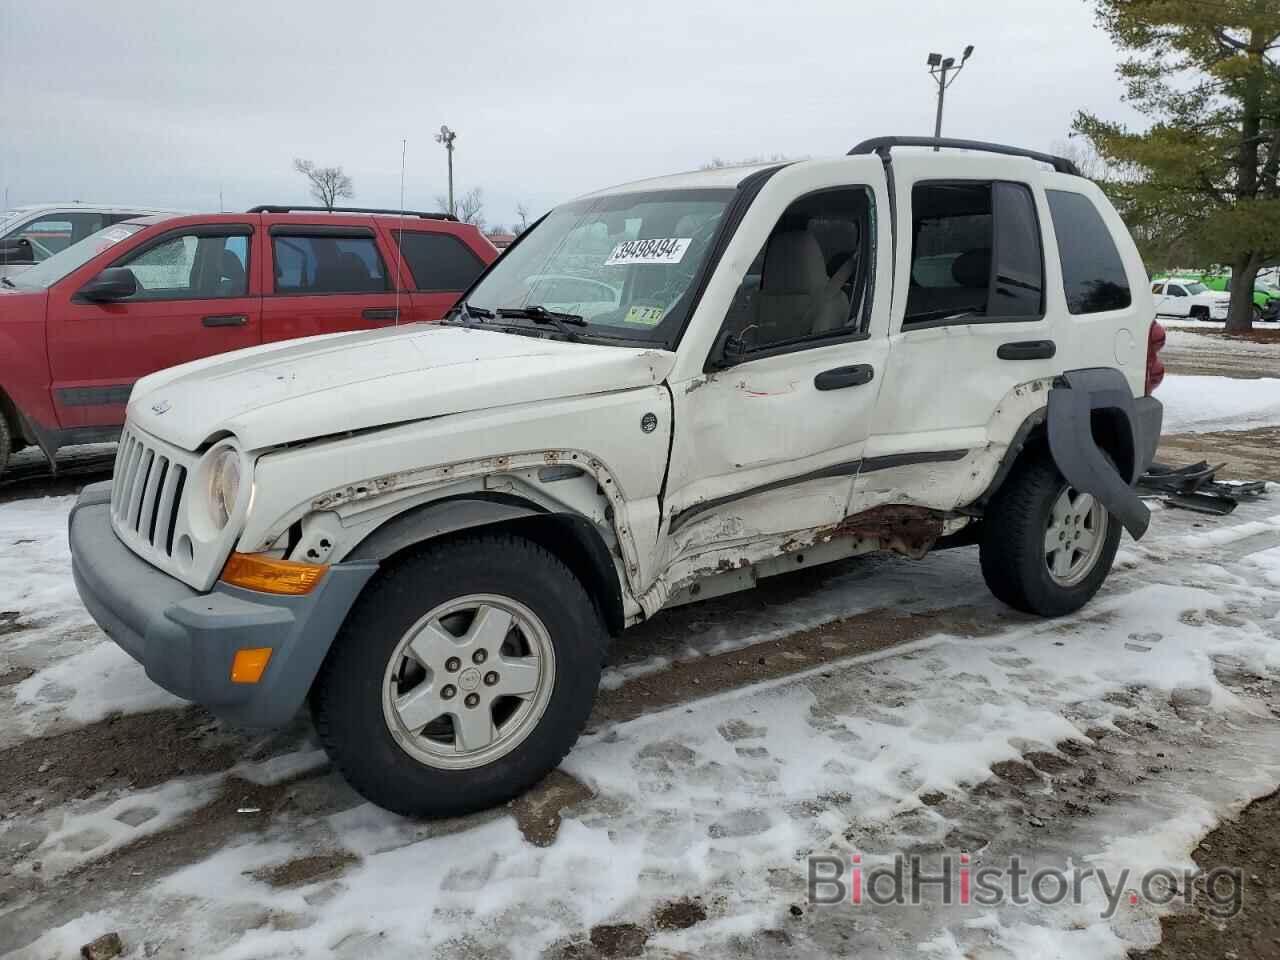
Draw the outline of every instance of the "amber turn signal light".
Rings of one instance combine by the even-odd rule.
[[[256,591],[286,595],[306,595],[317,585],[328,569],[327,565],[316,565],[276,559],[255,555],[232,553],[223,568],[221,579],[229,584]]]
[[[272,648],[242,648],[235,653],[231,670],[230,678],[232,683],[243,684],[255,684],[259,682],[268,664],[272,654]]]

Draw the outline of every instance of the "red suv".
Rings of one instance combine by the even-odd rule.
[[[0,473],[11,451],[37,443],[51,460],[59,447],[116,438],[133,382],[148,373],[198,358],[272,341],[441,318],[498,253],[477,228],[443,214],[344,208],[331,213],[315,208],[260,206],[242,214],[140,217],[109,226],[13,278],[0,278]]]

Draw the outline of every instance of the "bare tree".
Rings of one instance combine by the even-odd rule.
[[[483,191],[481,187],[475,187],[456,200],[456,208],[453,212],[461,222],[473,224],[483,229],[487,226],[483,211],[484,206]],[[441,209],[448,209],[447,198],[442,195],[437,195],[434,200]]]
[[[310,185],[310,191],[313,198],[331,212],[339,200],[354,198],[353,182],[349,176],[345,174],[341,166],[331,167],[319,167],[312,161],[298,158],[294,160],[294,170],[308,178]]]
[[[529,222],[529,211],[527,206],[523,203],[518,203],[515,209],[520,220],[512,226],[512,233],[517,236],[524,232],[528,228]]]
[[[1056,140],[1051,147],[1051,153],[1072,161],[1085,178],[1096,181],[1106,179],[1109,172],[1107,163],[1088,140],[1081,138],[1073,138],[1065,140]]]

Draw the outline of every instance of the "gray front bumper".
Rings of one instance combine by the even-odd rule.
[[[110,524],[110,482],[85,487],[70,515],[69,532],[74,580],[85,607],[111,639],[144,667],[151,680],[176,696],[202,704],[221,717],[243,726],[270,727],[287,723],[303,703],[317,671],[352,604],[378,566],[374,561],[333,565],[318,586],[307,596],[289,597],[261,593],[218,583],[209,594],[202,594],[145,562],[119,541]],[[257,685],[231,682],[231,664],[237,649],[271,647],[273,652],[265,673]]]

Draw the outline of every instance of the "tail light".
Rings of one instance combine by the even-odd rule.
[[[1166,333],[1164,328],[1157,320],[1153,320],[1149,330],[1145,382],[1145,395],[1150,396],[1161,385],[1166,371],[1158,355],[1166,344]]]

